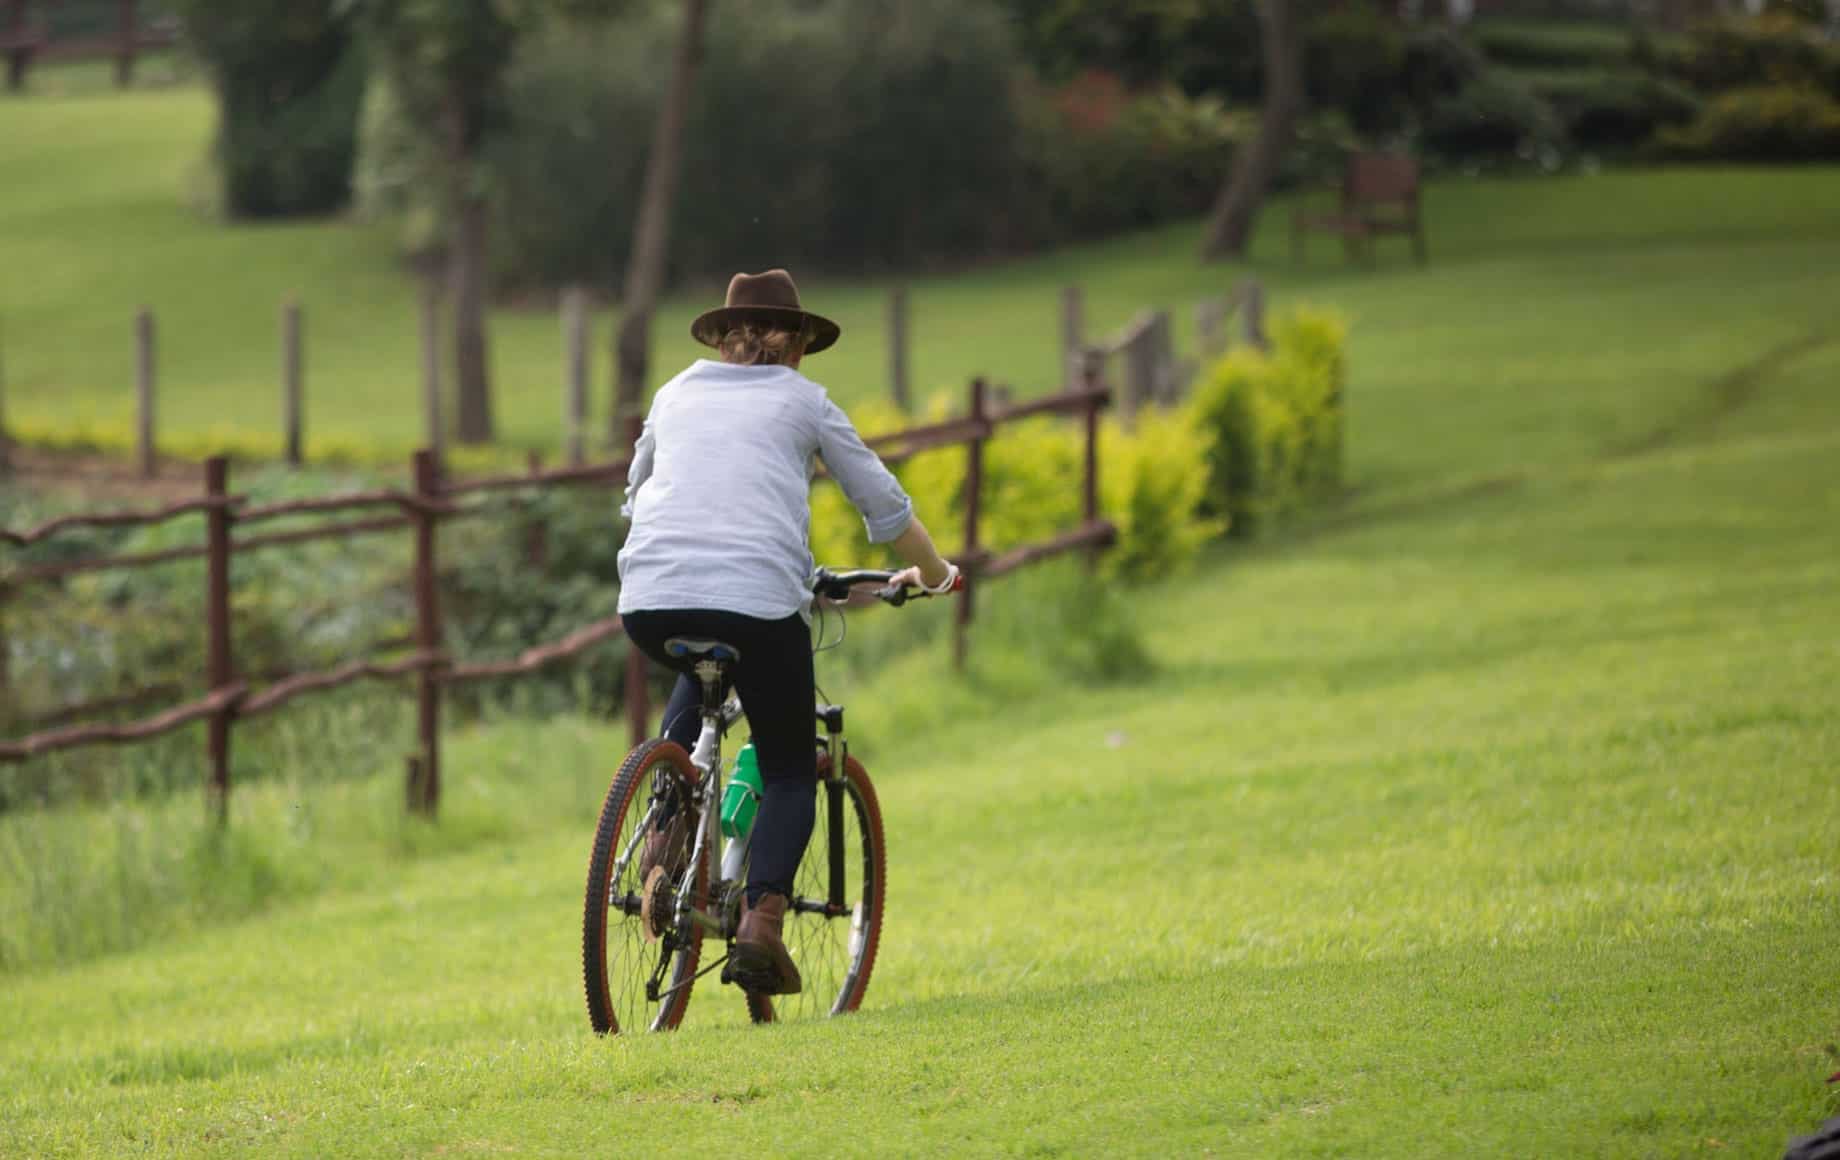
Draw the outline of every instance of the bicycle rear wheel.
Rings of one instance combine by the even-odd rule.
[[[884,908],[886,851],[879,803],[865,769],[853,758],[846,759],[843,778],[832,781],[830,755],[820,752],[816,825],[795,878],[794,893],[783,927],[783,939],[803,978],[803,991],[794,995],[747,995],[749,1013],[757,1023],[827,1017],[858,1009],[875,963]]]
[[[684,940],[675,930],[645,931],[644,887],[639,870],[644,848],[656,819],[677,818],[676,837],[664,863],[676,867],[664,889],[655,889],[654,913],[664,913],[685,873],[694,874],[693,906],[707,906],[709,850],[695,867],[688,866],[697,816],[691,797],[699,775],[681,746],[656,738],[640,745],[627,756],[614,780],[601,811],[588,869],[582,942],[585,992],[592,1028],[601,1034],[677,1028],[688,1004],[701,952],[701,931]]]

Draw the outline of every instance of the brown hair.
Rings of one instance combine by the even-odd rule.
[[[803,355],[809,339],[807,333],[754,323],[741,323],[728,330],[716,345],[724,362],[739,365],[795,365]]]

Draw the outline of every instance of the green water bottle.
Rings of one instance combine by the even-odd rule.
[[[755,746],[749,741],[738,753],[734,772],[725,789],[719,815],[721,832],[728,838],[737,839],[744,837],[751,831],[762,795],[763,787]]]

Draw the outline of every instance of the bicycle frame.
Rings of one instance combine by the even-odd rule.
[[[846,912],[844,842],[844,771],[848,753],[842,705],[818,705],[816,719],[826,730],[818,739],[829,755],[831,776],[825,779],[826,799],[825,822],[829,836],[828,896],[823,902],[793,900],[794,910],[837,916]],[[724,789],[721,739],[743,713],[732,694],[716,712],[703,712],[700,734],[689,758],[701,775],[692,801],[698,813],[690,866],[698,866],[719,836],[718,816]],[[752,833],[723,842],[719,879],[710,884],[713,914],[694,906],[695,875],[687,873],[675,896],[674,921],[681,933],[692,923],[721,938],[732,934],[727,912],[730,891],[740,884],[753,838]],[[699,679],[714,680],[713,672],[707,678],[699,671]]]

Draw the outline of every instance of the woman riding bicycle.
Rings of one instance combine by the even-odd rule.
[[[817,455],[862,515],[872,543],[888,543],[909,566],[896,580],[939,594],[952,589],[958,570],[941,557],[904,491],[823,388],[797,371],[802,358],[835,344],[839,326],[802,309],[794,282],[784,269],[732,278],[724,306],[695,319],[692,337],[719,352],[722,361],[700,359],[658,390],[634,451],[624,512],[632,526],[619,558],[621,614],[627,636],[654,661],[681,670],[664,652],[665,640],[682,635],[720,639],[741,653],[733,681],[748,719],[765,789],[754,827],[742,918],[730,959],[733,976],[746,990],[763,994],[796,994],[803,984],[781,935],[794,875],[813,831],[817,772],[813,727],[816,705],[809,623],[813,561],[809,548],[809,487]],[[681,674],[664,714],[665,736],[688,749],[698,736],[701,694],[696,682]],[[641,878],[684,856],[685,811],[660,821],[644,847]]]

